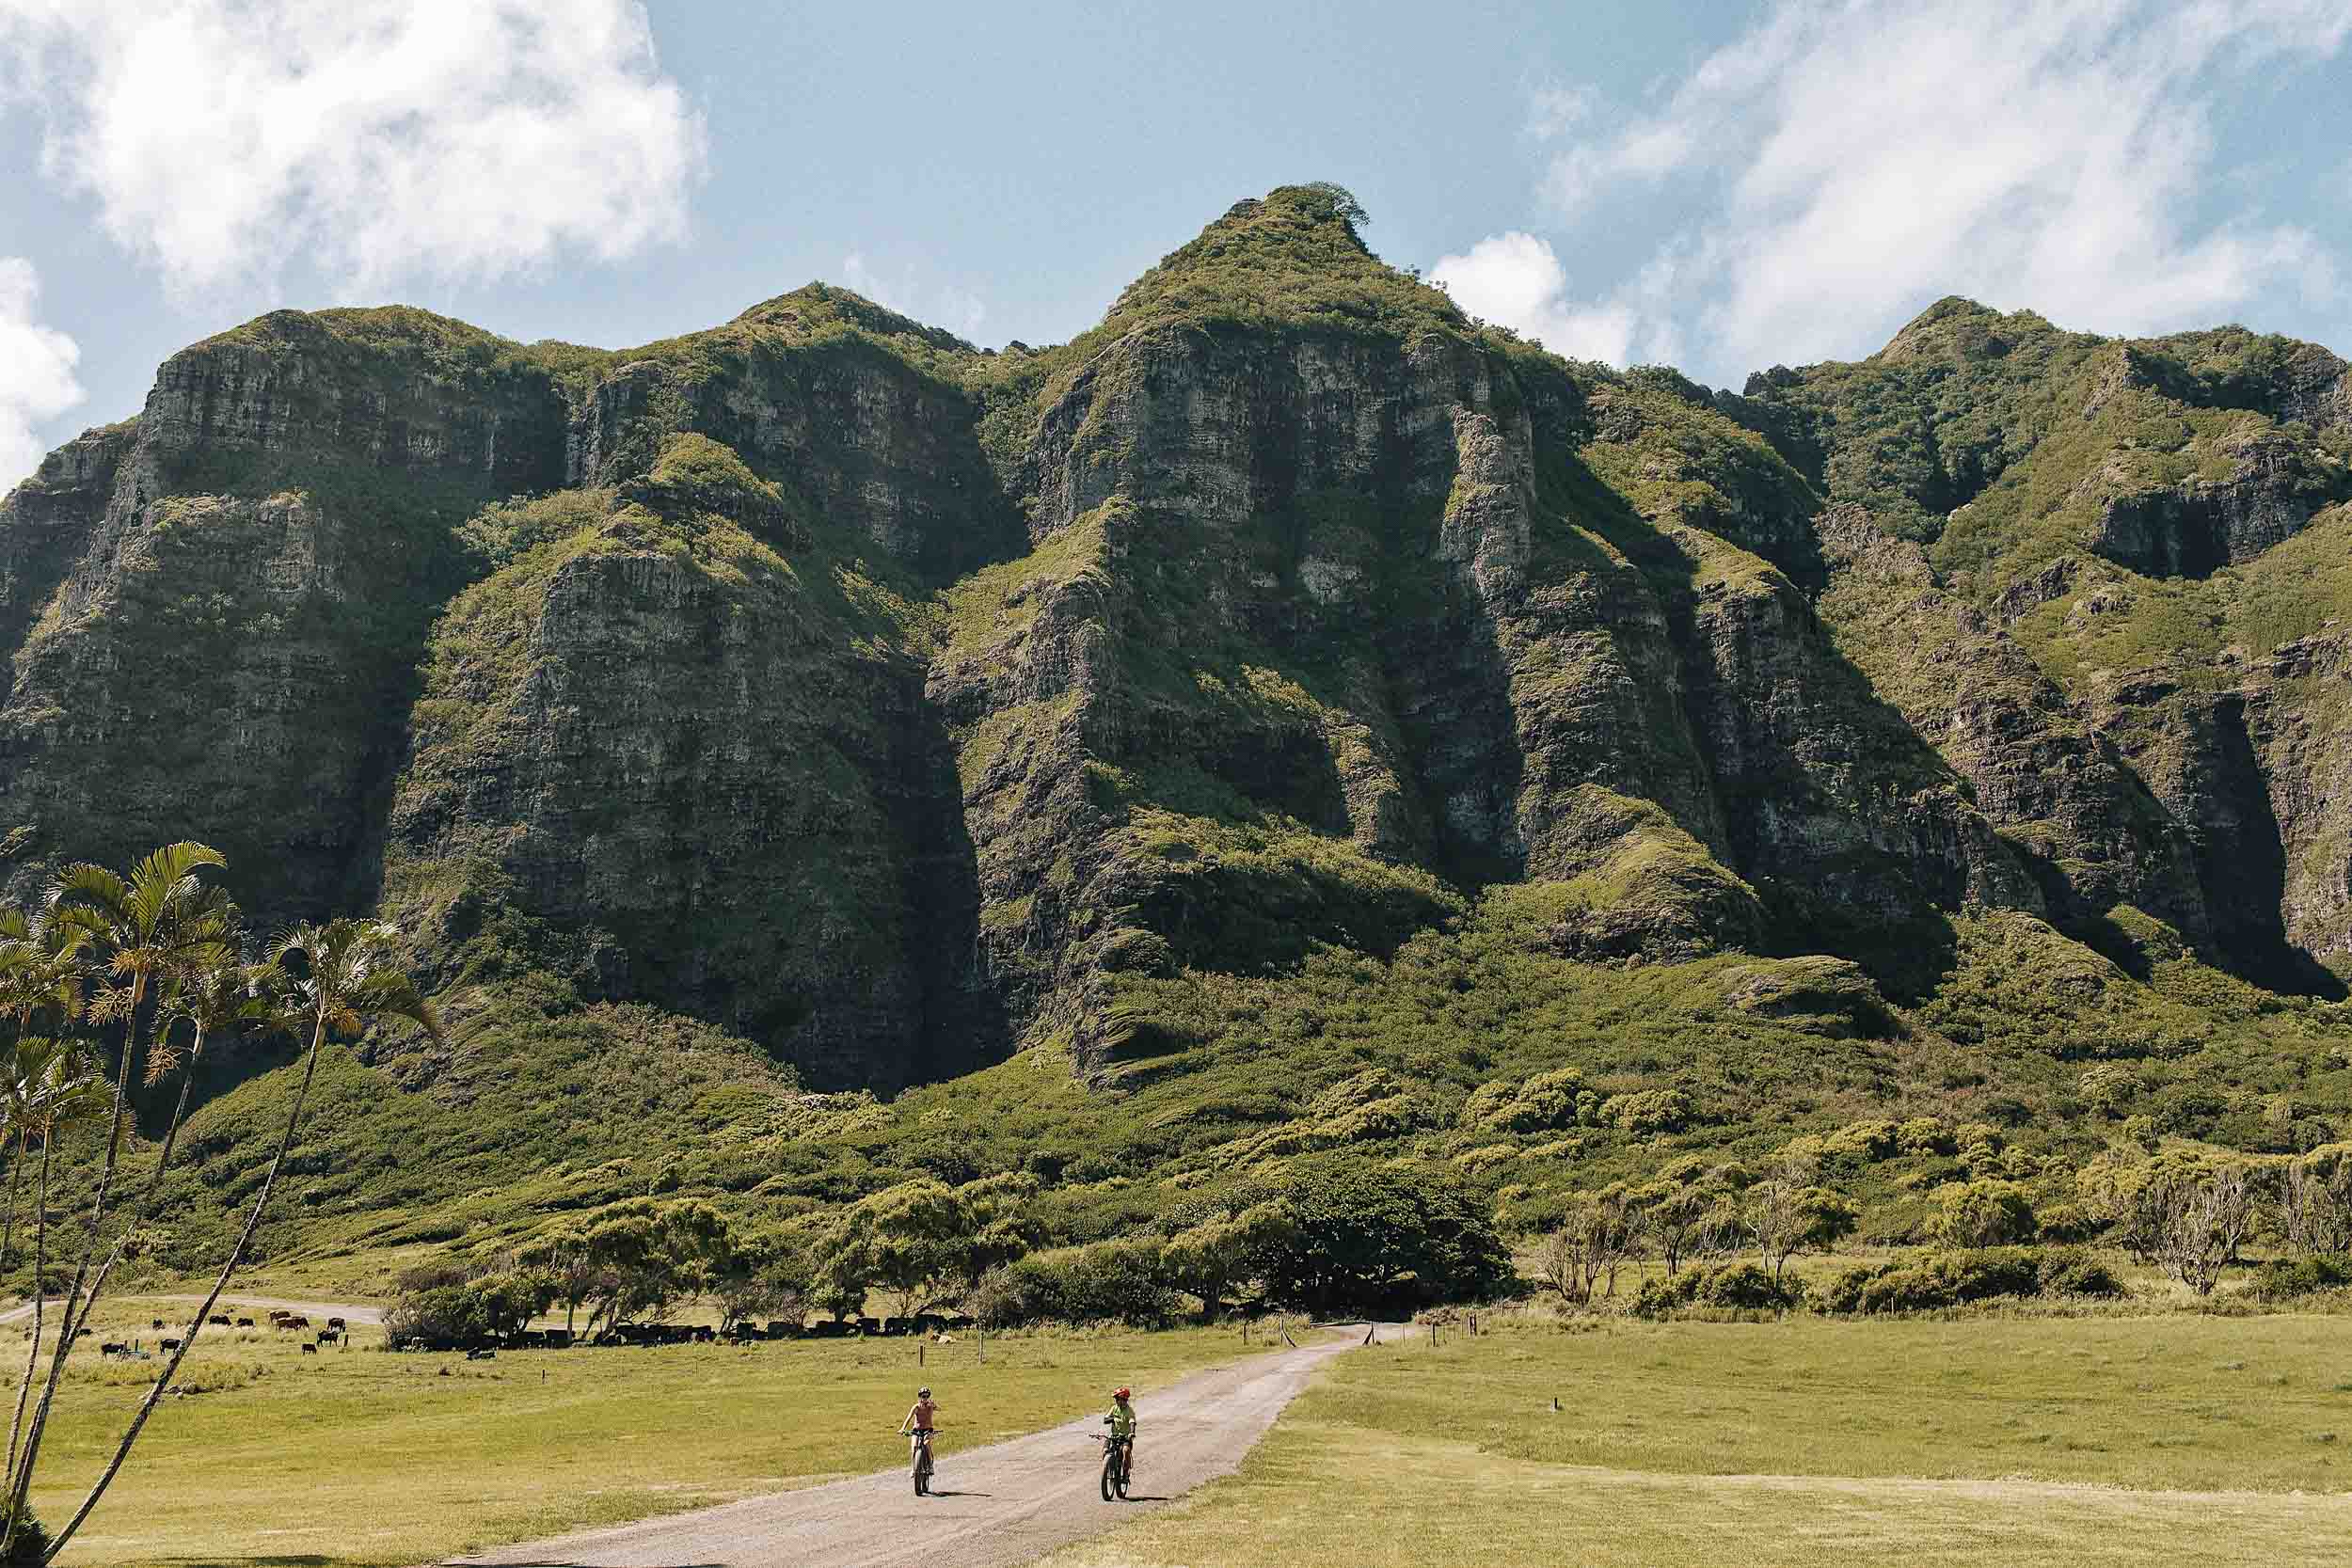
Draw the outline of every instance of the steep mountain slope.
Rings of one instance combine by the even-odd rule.
[[[2352,610],[2342,562],[2352,515],[2352,373],[2326,350],[2233,328],[2130,343],[2063,334],[2034,317],[1944,301],[1862,364],[1764,372],[1725,406],[1773,436],[1836,501],[1821,531],[1863,565],[1822,603],[1842,646],[1973,784],[1987,811],[2014,835],[2033,841],[2052,899],[2083,921],[2118,900],[2172,922],[2215,958],[2268,984],[2340,995],[2352,965],[2342,677]],[[1937,643],[1964,639],[1983,649],[1962,682],[1919,678],[1921,635]]]
[[[326,1243],[527,1230],[549,1212],[657,1185],[796,1212],[914,1171],[1033,1170],[1064,1234],[1102,1234],[1200,1187],[1337,1145],[1474,1175],[1523,1215],[1594,1176],[1896,1115],[1952,1127],[1999,1122],[2017,1175],[2056,1180],[2106,1133],[2072,1090],[2084,1060],[2130,1063],[2149,1114],[2177,1134],[2288,1148],[2352,1130],[2352,918],[2350,383],[2324,351],[2236,332],[2118,344],[1947,301],[1865,363],[1764,372],[1740,397],[1546,356],[1374,258],[1344,192],[1307,185],[1240,203],[1135,284],[1072,344],[989,353],[818,284],[708,332],[621,353],[510,342],[411,310],[277,314],[174,357],[139,419],[72,443],[0,506],[0,619],[14,672],[0,726],[0,806],[40,834],[18,891],[56,862],[193,835],[230,851],[232,887],[263,919],[372,903],[403,924],[454,1023],[450,1050],[373,1041],[337,1065],[308,1204],[278,1231]],[[247,1139],[282,1087],[266,1076],[215,1101],[191,1128],[188,1188],[205,1212],[249,1184]]]

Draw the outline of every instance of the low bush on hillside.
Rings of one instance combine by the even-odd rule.
[[[1656,1318],[1692,1308],[1788,1311],[1803,1304],[1805,1294],[1804,1281],[1793,1276],[1776,1276],[1751,1260],[1708,1267],[1690,1267],[1670,1275],[1646,1279],[1636,1297],[1632,1310],[1644,1317]]]
[[[2110,1268],[2090,1250],[2075,1247],[1995,1246],[1945,1251],[1913,1262],[1863,1265],[1843,1272],[1821,1291],[1815,1304],[1823,1312],[1867,1314],[1939,1309],[1998,1297],[2116,1297],[2128,1293]]]
[[[2265,1262],[2257,1272],[2249,1291],[2261,1301],[2276,1303],[2352,1286],[2352,1259],[2321,1255]]]

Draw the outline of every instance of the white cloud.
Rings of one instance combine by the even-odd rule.
[[[1622,365],[1629,362],[1638,324],[1634,307],[1624,299],[1581,305],[1570,297],[1566,272],[1549,243],[1525,232],[1513,231],[1481,240],[1465,254],[1444,256],[1429,270],[1432,279],[1443,285],[1454,302],[1474,316],[1513,328],[1562,355]]]
[[[1942,293],[1963,293],[2004,308],[2030,307],[2068,326],[2131,334],[2212,322],[2274,284],[2326,289],[2328,261],[2307,233],[2251,214],[2199,225],[2188,215],[2217,188],[2211,102],[2218,90],[2280,64],[2329,59],[2352,38],[2352,6],[2322,0],[1782,0],[1756,26],[1697,66],[1650,115],[1553,153],[1540,188],[1564,222],[1629,190],[1681,198],[1686,215],[1656,252],[1674,265],[1673,292],[1620,288],[1588,309],[1634,311],[1627,336],[1639,344],[1677,325],[1703,342],[1706,372],[1867,352],[1915,309]]]
[[[689,194],[703,168],[703,125],[676,85],[660,72],[643,4],[628,0],[0,0],[0,71],[47,119],[43,163],[49,175],[94,198],[103,230],[186,289],[269,277],[293,259],[318,260],[358,286],[402,275],[491,277],[576,253],[609,261],[685,234]]]
[[[24,259],[0,257],[0,493],[5,493],[36,467],[43,452],[34,428],[81,402],[85,393],[73,375],[80,353],[72,338],[40,324],[34,317],[39,289],[36,268]]]
[[[911,262],[894,279],[869,264],[862,253],[852,251],[843,259],[844,286],[883,306],[926,325],[940,325],[966,340],[976,340],[988,314],[984,302],[973,291],[955,284],[924,285]]]

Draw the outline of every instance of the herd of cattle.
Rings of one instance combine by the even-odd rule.
[[[935,1338],[970,1323],[961,1314],[921,1313],[911,1318],[879,1319],[869,1317],[827,1320],[810,1323],[790,1320],[771,1320],[763,1325],[742,1321],[723,1331],[707,1326],[662,1323],[624,1323],[591,1336],[578,1336],[566,1328],[529,1329],[474,1338],[420,1338],[393,1348],[443,1353],[461,1351],[478,1358],[504,1351],[569,1349],[576,1345],[637,1347],[724,1342],[742,1344],[769,1340],[919,1335]],[[301,1354],[315,1354],[323,1346],[349,1343],[345,1319],[330,1316],[315,1328],[308,1316],[286,1310],[270,1310],[265,1317],[269,1329],[299,1334]],[[102,1342],[101,1354],[110,1358],[144,1359],[153,1354],[135,1341]],[[262,1325],[252,1317],[214,1314],[206,1320],[209,1326],[252,1330]],[[157,1351],[167,1354],[181,1350],[185,1336],[158,1338]],[[158,1318],[151,1325],[160,1335],[167,1323]]]
[[[267,1313],[267,1326],[274,1330],[299,1333],[308,1336],[299,1342],[302,1354],[315,1354],[323,1346],[347,1342],[347,1325],[343,1317],[326,1317],[324,1326],[314,1328],[309,1316],[285,1310],[272,1310]],[[145,1358],[150,1354],[135,1341],[103,1343],[101,1349],[102,1355],[112,1358]],[[261,1326],[254,1318],[214,1313],[207,1320],[208,1326],[252,1329]],[[161,1337],[157,1341],[157,1351],[164,1353],[179,1352],[184,1341],[184,1337]],[[154,1319],[151,1327],[159,1334],[167,1327],[164,1319]]]
[[[560,1350],[580,1345],[639,1347],[721,1343],[745,1344],[770,1340],[918,1335],[936,1337],[967,1325],[970,1320],[959,1314],[922,1313],[910,1318],[882,1320],[868,1317],[804,1323],[791,1320],[771,1320],[763,1325],[745,1321],[722,1330],[710,1326],[664,1323],[624,1323],[586,1337],[563,1328],[527,1329],[472,1339],[421,1337],[394,1348],[432,1352],[464,1351],[470,1356],[485,1356],[501,1351]]]

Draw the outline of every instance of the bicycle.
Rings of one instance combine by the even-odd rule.
[[[929,1486],[933,1471],[932,1450],[931,1447],[932,1428],[917,1428],[912,1433],[916,1447],[912,1469],[914,1494],[919,1497],[930,1496]]]
[[[1106,1433],[1097,1439],[1104,1445],[1104,1459],[1101,1475],[1101,1497],[1104,1502],[1126,1499],[1130,1477],[1132,1439]]]

